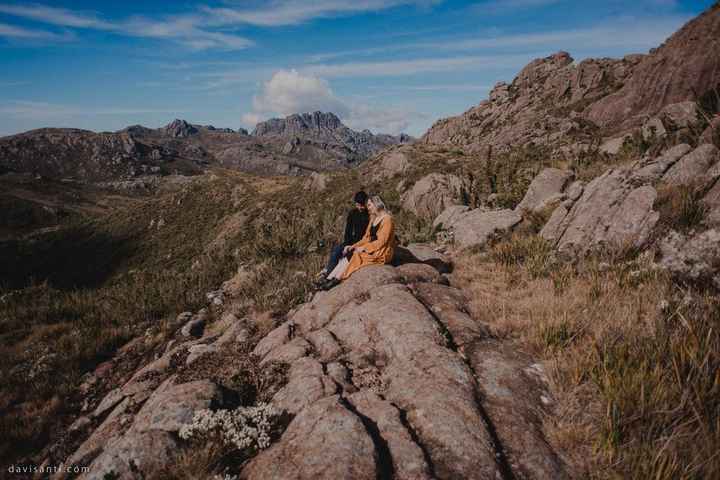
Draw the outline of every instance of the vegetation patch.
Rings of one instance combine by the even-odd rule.
[[[507,244],[490,257],[475,255],[458,262],[456,277],[472,299],[470,305],[473,316],[491,326],[497,335],[513,339],[519,348],[532,351],[548,368],[557,402],[555,415],[547,417],[545,428],[550,441],[573,467],[578,478],[610,479],[621,478],[716,478],[720,473],[720,413],[716,407],[720,402],[720,319],[718,298],[714,291],[689,290],[676,284],[663,273],[647,268],[644,256],[629,260],[591,261],[582,268],[562,264],[555,267],[548,276],[539,276],[527,262],[534,250],[521,240],[515,240],[515,245]]]

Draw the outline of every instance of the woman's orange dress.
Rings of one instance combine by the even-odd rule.
[[[376,234],[376,240],[372,240],[371,235],[372,221],[369,223],[363,238],[352,246],[356,248],[363,247],[368,251],[364,252],[354,252],[346,269],[342,277],[342,281],[346,279],[359,269],[371,265],[380,265],[390,263],[392,260],[397,242],[396,236],[394,230],[394,220],[388,213],[379,224]]]

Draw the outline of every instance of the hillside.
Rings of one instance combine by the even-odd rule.
[[[614,152],[627,132],[644,125],[657,130],[692,130],[699,115],[692,104],[683,103],[709,97],[717,86],[720,57],[717,32],[720,28],[720,5],[716,4],[697,18],[691,21],[659,47],[646,55],[629,55],[622,59],[587,59],[577,64],[567,52],[560,52],[528,64],[510,84],[502,82],[496,85],[487,99],[460,116],[439,120],[422,137],[423,142],[463,148],[486,155],[520,146],[551,147],[556,154],[570,158],[610,140]]]
[[[574,62],[564,51],[532,62],[509,84],[497,85],[489,99],[458,117],[438,121],[418,142],[376,139],[346,129],[334,115],[315,113],[262,122],[251,135],[177,121],[158,131],[136,126],[114,133],[38,131],[43,159],[22,153],[40,147],[21,135],[9,138],[17,168],[32,173],[0,175],[0,234],[0,374],[4,380],[0,402],[0,458],[10,465],[74,465],[88,470],[19,474],[19,478],[88,479],[517,479],[718,478],[720,474],[720,389],[720,94],[711,87],[720,77],[701,74],[715,60],[715,49],[698,55],[696,37],[720,38],[720,5],[715,5],[651,54]],[[401,246],[391,264],[364,268],[330,291],[315,291],[313,280],[342,231],[353,193],[360,188],[381,195],[393,215]],[[368,157],[354,168],[334,168],[300,177],[289,167],[269,176],[240,171],[260,157],[229,153],[253,146],[299,165],[296,155],[333,166],[353,147]],[[663,75],[669,85],[695,71],[708,91],[677,93],[641,106],[630,100],[658,71],[646,65],[669,45],[677,64]],[[594,106],[616,103],[616,95],[627,95],[633,121],[623,116],[604,124],[588,118]],[[163,169],[133,176],[132,188],[117,188],[133,166]],[[54,180],[51,176],[91,177],[96,183]],[[94,160],[75,163],[76,151]]]

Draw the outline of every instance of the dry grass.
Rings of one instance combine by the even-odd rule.
[[[720,369],[720,311],[717,297],[707,293],[682,291],[661,273],[643,268],[644,259],[615,264],[589,263],[580,271],[569,265],[558,264],[539,275],[533,265],[535,252],[541,257],[545,255],[545,248],[528,249],[527,244],[515,247],[496,247],[496,251],[523,251],[524,259],[500,253],[501,264],[487,257],[473,256],[458,262],[457,278],[470,295],[472,312],[478,319],[490,324],[497,335],[511,339],[543,360],[549,369],[558,403],[556,416],[548,419],[546,428],[549,439],[584,477],[601,479],[620,478],[664,479],[717,478],[720,473]]]
[[[705,190],[695,185],[681,185],[677,186],[667,185],[662,185],[658,187],[658,196],[655,202],[654,208],[660,213],[660,222],[664,231],[671,229],[684,232],[700,227],[708,212],[708,207],[702,200],[705,194]]]

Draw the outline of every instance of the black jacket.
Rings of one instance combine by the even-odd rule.
[[[347,215],[346,226],[344,236],[344,245],[351,245],[359,241],[365,233],[369,222],[369,215],[367,210],[358,210],[357,208],[353,208]]]

